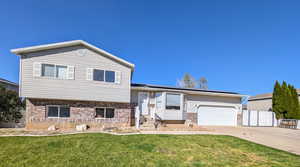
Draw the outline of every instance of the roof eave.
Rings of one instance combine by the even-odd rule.
[[[70,41],[57,43],[51,44],[42,45],[29,47],[14,49],[12,49],[11,52],[17,55],[20,55],[28,53],[40,51],[45,50],[60,48],[64,47],[68,47],[73,46],[82,45],[88,48],[101,54],[103,54],[131,68],[132,72],[134,69],[135,65],[126,61],[111,54],[101,49],[86,42],[82,40],[73,40],[75,41]]]
[[[17,55],[19,55],[27,53],[35,52],[45,50],[58,48],[72,46],[80,45],[82,41],[80,40],[74,40],[72,41],[62,42],[50,44],[41,45],[28,47],[13,49],[11,49],[11,52]]]
[[[132,86],[131,89],[132,90],[136,90],[153,91],[159,91],[180,92],[188,94],[200,95],[215,96],[232,97],[239,97],[241,98],[246,96],[248,95],[236,94],[221,93],[213,92],[203,92],[199,91],[185,90],[173,89],[161,88],[157,88],[141,87],[136,87]]]

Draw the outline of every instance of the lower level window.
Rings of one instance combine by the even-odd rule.
[[[70,117],[70,108],[66,106],[47,106],[47,116],[50,117]]]
[[[95,117],[98,118],[113,118],[114,116],[114,110],[116,109],[112,108],[96,108],[96,113]]]

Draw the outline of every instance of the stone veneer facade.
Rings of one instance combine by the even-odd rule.
[[[26,99],[26,129],[47,129],[49,126],[54,125],[60,129],[74,129],[76,125],[86,124],[92,129],[101,129],[113,127],[121,128],[128,127],[132,125],[134,121],[134,104],[124,103],[97,102],[85,101],[79,101],[59,100],[37,99]],[[70,117],[66,118],[47,118],[47,105],[66,105],[70,107]],[[94,109],[98,107],[108,107],[115,108],[114,118],[95,118],[96,111]]]

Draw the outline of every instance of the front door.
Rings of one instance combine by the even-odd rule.
[[[138,99],[138,103],[139,109],[142,115],[147,115],[149,114],[148,107],[148,99],[149,95],[148,92],[139,92]]]

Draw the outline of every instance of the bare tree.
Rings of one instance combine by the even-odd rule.
[[[177,86],[183,88],[195,88],[196,86],[197,85],[195,80],[190,74],[186,73],[183,77],[182,79],[178,80],[177,81]]]
[[[205,77],[201,77],[198,82],[199,82],[199,88],[202,89],[207,90],[208,88],[208,82],[206,78]]]

